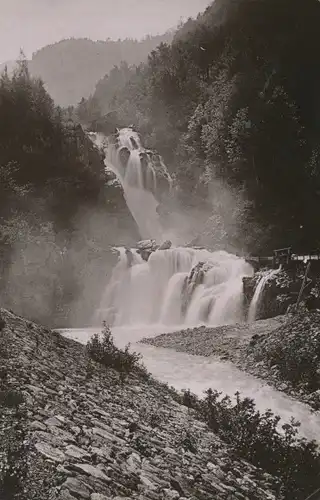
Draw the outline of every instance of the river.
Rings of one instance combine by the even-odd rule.
[[[308,439],[315,439],[320,442],[320,415],[311,412],[307,406],[276,390],[252,376],[243,372],[228,362],[223,362],[216,358],[210,358],[185,354],[169,349],[160,348],[138,343],[143,337],[149,337],[175,330],[175,328],[166,328],[162,325],[153,326],[117,327],[112,329],[115,344],[121,348],[130,342],[131,349],[142,354],[144,364],[155,378],[172,386],[178,390],[187,389],[201,397],[204,391],[210,387],[231,396],[237,391],[243,395],[254,399],[258,408],[262,411],[270,408],[273,412],[281,416],[284,422],[289,422],[292,416],[301,423],[300,433]],[[95,332],[99,332],[98,328],[88,328],[84,329],[75,329],[59,330],[63,335],[85,344]]]

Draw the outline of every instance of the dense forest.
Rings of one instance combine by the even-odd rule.
[[[103,160],[80,126],[65,119],[65,113],[53,103],[41,80],[30,77],[27,62],[22,57],[13,76],[3,73],[0,79],[0,295],[2,307],[12,308],[15,312],[51,325],[90,321],[90,315],[97,306],[105,278],[100,269],[107,270],[109,257],[108,248],[112,240],[126,243],[123,238],[136,239],[135,229],[120,192],[106,185]]]
[[[45,47],[34,53],[29,64],[30,73],[34,76],[41,77],[45,84],[46,88],[56,104],[63,106],[76,105],[82,97],[88,97],[94,90],[96,82],[112,69],[114,65],[126,61],[130,64],[137,64],[147,60],[147,55],[162,42],[170,43],[173,37],[173,32],[169,32],[162,35],[148,36],[141,40],[128,39],[115,41],[108,39],[104,41],[93,41],[89,39],[67,39]]]
[[[320,220],[317,215],[320,198],[320,156],[319,133],[320,100],[318,90],[320,82],[320,38],[318,32],[320,17],[320,3],[315,0],[257,0],[216,0],[195,20],[190,19],[176,33],[172,44],[163,43],[149,55],[148,62],[134,67],[123,64],[114,68],[106,77],[99,81],[91,98],[82,101],[78,108],[78,119],[84,123],[110,111],[117,112],[119,123],[135,123],[149,147],[157,148],[164,157],[188,203],[192,190],[194,200],[203,200],[207,195],[207,201],[214,205],[215,183],[226,186],[235,201],[233,212],[228,214],[228,218],[233,220],[233,242],[236,248],[263,253],[276,247],[291,246],[297,251],[313,251],[320,248]],[[207,228],[213,239],[218,234],[215,230],[227,207],[216,207]]]

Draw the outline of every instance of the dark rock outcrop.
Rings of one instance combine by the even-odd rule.
[[[285,314],[290,306],[296,304],[303,281],[305,270],[305,266],[283,270],[269,279],[264,287],[260,304],[257,313],[257,319],[265,319]],[[308,310],[312,310],[320,308],[320,275],[319,270],[316,266],[312,267],[307,279],[303,293],[301,297],[302,302]],[[244,293],[246,308],[248,309],[256,288],[263,274],[266,270],[258,271],[253,277],[247,277],[243,278]]]
[[[205,262],[201,261],[194,266],[185,280],[183,285],[182,292],[182,315],[186,315],[185,314],[191,302],[194,292],[198,285],[203,284],[206,273],[211,269],[212,269],[213,265],[211,262]],[[202,320],[206,321],[210,311],[212,305],[212,301],[208,308],[207,315],[205,314]]]
[[[123,147],[119,149],[119,159],[123,167],[126,168],[130,157],[130,152],[128,148],[127,147]]]

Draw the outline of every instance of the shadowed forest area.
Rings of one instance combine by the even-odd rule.
[[[65,119],[65,114],[61,108],[57,107],[45,89],[41,80],[30,77],[26,61],[22,57],[14,74],[10,78],[5,71],[0,78],[0,178],[0,250],[1,254],[0,285],[0,294],[3,305],[25,315],[50,324],[71,319],[73,304],[86,293],[83,321],[92,309],[99,295],[99,277],[109,258],[107,242],[121,230],[121,216],[127,217],[127,211],[121,197],[115,198],[113,190],[108,191],[105,184],[104,165],[102,159],[80,127]],[[83,282],[90,275],[98,290],[96,296],[88,281],[88,293],[83,289]],[[130,238],[130,228],[126,237]]]
[[[301,1],[249,0],[217,0],[194,20],[190,19],[176,32],[172,45],[162,44],[149,55],[148,63],[133,67],[123,64],[114,68],[109,75],[99,82],[91,99],[82,101],[78,108],[78,116],[83,123],[102,114],[116,110],[119,123],[134,123],[149,147],[159,150],[175,176],[185,202],[190,204],[190,189],[196,204],[206,195],[212,180],[220,179],[241,201],[232,215],[237,221],[234,237],[235,246],[253,252],[270,252],[273,248],[292,245],[295,251],[313,251],[319,249],[319,219],[316,215],[320,199],[319,94],[320,71],[317,62],[320,42],[318,27],[320,19],[320,4],[314,0]]]

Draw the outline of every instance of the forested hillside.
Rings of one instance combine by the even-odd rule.
[[[162,42],[171,42],[173,35],[173,31],[160,36],[149,36],[141,41],[129,39],[114,41],[108,39],[104,41],[93,41],[89,39],[67,39],[45,47],[33,54],[32,59],[29,63],[29,68],[32,75],[41,77],[49,93],[56,103],[62,106],[76,105],[82,97],[87,97],[93,92],[96,82],[112,69],[114,65],[120,64],[122,60],[132,64],[138,64],[147,59],[148,54]]]
[[[237,224],[236,244],[254,252],[267,252],[276,247],[292,245],[296,251],[311,251],[320,248],[320,219],[317,215],[320,201],[320,99],[319,95],[320,75],[320,37],[318,30],[320,19],[320,3],[316,0],[226,0],[217,0],[195,20],[189,20],[176,34],[172,44],[162,44],[150,54],[147,64],[129,68],[122,64],[97,84],[93,99],[81,104],[91,116],[116,110],[119,122],[134,123],[150,146],[158,149],[175,175],[184,194],[192,192],[203,199],[214,178],[227,185],[229,190],[242,201],[233,214]]]
[[[108,246],[116,241],[120,233],[130,240],[134,231],[134,226],[129,215],[121,193],[106,185],[102,158],[80,127],[71,122],[66,122],[60,108],[55,107],[53,101],[44,88],[42,81],[30,77],[26,60],[20,60],[17,69],[11,78],[5,72],[0,79],[0,299],[3,307],[12,308],[15,312],[51,325],[78,321],[82,323],[89,322],[105,283],[103,267],[107,272]]]

